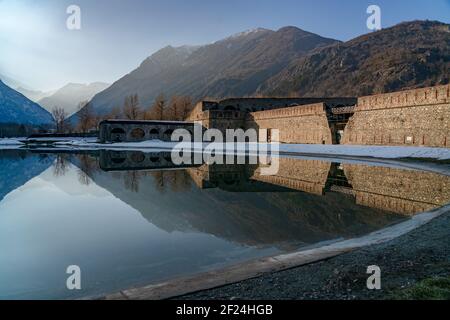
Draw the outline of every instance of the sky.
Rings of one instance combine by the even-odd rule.
[[[450,0],[284,0],[100,0],[0,0],[0,74],[14,79],[29,88],[47,91],[57,89],[70,82],[85,83],[100,81],[111,83],[135,69],[144,59],[165,46],[195,45],[211,43],[236,33],[259,27],[275,30],[290,25],[324,36],[345,41],[369,32],[365,23],[370,15],[366,12],[368,5],[378,5],[381,10],[381,20],[383,28],[405,21],[429,19],[450,23]],[[65,24],[69,16],[66,9],[71,5],[77,5],[81,11],[81,30],[69,30]]]

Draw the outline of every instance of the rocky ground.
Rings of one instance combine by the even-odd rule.
[[[180,299],[306,299],[374,299],[437,298],[450,299],[450,211],[432,221],[426,225],[388,243],[372,246],[316,263],[247,280],[234,284],[200,292],[181,297]],[[366,284],[368,276],[367,267],[371,265],[378,265],[381,269],[382,290],[368,290]],[[430,285],[439,287],[426,287]]]

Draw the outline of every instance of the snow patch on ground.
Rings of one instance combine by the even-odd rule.
[[[308,145],[294,144],[290,145],[284,144],[280,146],[280,152],[287,152],[309,154],[316,154],[338,156],[354,156],[363,157],[386,158],[392,159],[395,158],[427,158],[445,160],[450,159],[450,149],[446,148],[418,147],[394,146],[368,146],[346,145]]]
[[[84,144],[89,143],[93,143],[97,142],[97,138],[83,138],[63,137],[42,137],[40,138],[36,138],[24,139],[29,142],[27,143],[42,142],[52,142],[56,144],[61,143],[78,143],[83,142]]]
[[[450,149],[446,148],[416,147],[390,146],[367,146],[345,145],[316,145],[294,144],[280,144],[279,149],[280,153],[310,154],[315,155],[341,156],[369,157],[390,159],[401,158],[426,158],[444,160],[450,159]],[[193,144],[185,143],[181,144],[177,142],[165,142],[158,140],[131,143],[118,143],[108,144],[90,143],[84,140],[76,140],[76,141],[56,143],[57,145],[66,146],[95,148],[115,150],[121,149],[145,151],[148,149],[174,149],[183,148],[198,151],[208,146],[217,147],[220,144],[197,143]],[[263,146],[273,150],[273,145],[257,144],[247,144],[239,143],[235,145],[237,151],[251,150]],[[221,147],[215,150],[224,149]]]
[[[19,140],[22,140],[19,138],[0,138],[0,148],[4,147],[5,146],[20,146],[25,144]]]
[[[318,145],[296,144],[279,144],[279,153],[284,154],[338,156],[368,157],[389,159],[404,158],[424,158],[444,160],[450,159],[450,148],[415,147],[403,146],[369,146],[347,145]],[[140,142],[129,142],[105,144],[98,143],[96,138],[62,138],[55,142],[49,138],[32,139],[35,141],[46,142],[48,139],[53,141],[52,146],[59,148],[83,149],[124,150],[128,150],[148,152],[152,152],[156,149],[161,150],[168,150],[185,148],[183,150],[202,151],[207,147],[216,149],[216,151],[225,149],[234,144],[228,144],[193,143],[166,142],[158,140],[152,140]],[[274,151],[275,144],[265,144],[249,143],[251,144],[238,143],[235,150],[239,152],[249,151],[254,154],[253,150],[264,148]],[[11,147],[19,147],[25,145],[17,139],[0,139],[0,148]]]

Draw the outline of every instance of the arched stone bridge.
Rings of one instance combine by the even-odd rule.
[[[178,129],[187,129],[193,136],[194,130],[194,122],[172,121],[150,121],[128,120],[105,120],[100,123],[99,137],[100,143],[117,142],[139,142],[149,140],[154,140],[171,141],[171,137],[174,131]]]

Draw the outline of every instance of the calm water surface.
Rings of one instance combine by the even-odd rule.
[[[444,205],[450,201],[450,178],[432,173],[351,163],[332,163],[320,160],[281,158],[279,174],[272,176],[260,175],[260,165],[201,165],[177,168],[170,160],[170,154],[127,152],[60,153],[17,150],[2,150],[0,154],[0,299],[61,299],[92,296],[209,270],[256,258],[320,245],[324,242],[359,236],[403,220],[417,213]],[[66,290],[66,267],[77,264],[82,269],[82,291]]]

